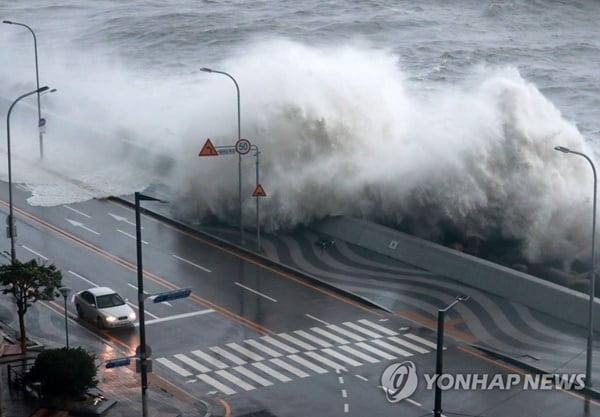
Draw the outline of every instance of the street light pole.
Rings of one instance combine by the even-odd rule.
[[[585,386],[589,389],[592,385],[592,369],[593,347],[593,315],[595,291],[595,273],[596,269],[595,264],[595,244],[596,222],[597,192],[597,174],[594,164],[590,158],[583,153],[571,150],[565,147],[557,146],[554,149],[560,152],[573,154],[581,156],[589,162],[593,172],[593,208],[592,231],[592,240],[591,257],[592,266],[589,293],[588,322],[587,350],[586,357],[586,367]]]
[[[240,235],[241,243],[244,244],[243,212],[242,205],[242,155],[238,153],[238,189],[239,205],[240,227]],[[211,73],[216,73],[224,75],[228,77],[232,80],[235,85],[236,90],[237,94],[237,111],[238,133],[238,140],[242,139],[241,138],[240,95],[240,92],[238,84],[234,77],[228,73],[221,71],[203,67],[200,71]]]
[[[60,287],[58,290],[64,298],[64,310],[65,322],[66,344],[66,348],[69,349],[69,341],[68,324],[67,303],[67,299],[69,295],[72,291],[72,289],[68,287]]]
[[[438,309],[437,334],[436,359],[436,380],[434,405],[434,409],[433,411],[434,417],[442,417],[442,410],[441,406],[442,400],[442,393],[439,380],[443,372],[443,347],[445,314],[457,304],[463,301],[468,301],[469,296],[457,296],[455,300],[449,305],[443,309]]]
[[[38,91],[37,96],[38,119],[39,139],[40,158],[43,159],[43,136],[42,129],[45,124],[45,120],[42,119],[41,114],[40,90],[39,81],[38,55],[37,44],[37,38],[32,28],[25,24],[6,20],[4,20],[3,23],[21,26],[27,28],[31,33],[33,37],[34,43],[35,64],[36,76],[36,87]]]
[[[14,264],[16,260],[15,243],[16,230],[14,223],[12,189],[12,177],[11,154],[10,127],[10,116],[14,107],[20,100],[33,94],[43,92],[49,89],[48,85],[22,95],[17,98],[11,105],[8,111],[7,118],[7,144],[8,166],[9,199],[9,215],[7,220],[8,230],[8,235],[11,241],[11,263]]]

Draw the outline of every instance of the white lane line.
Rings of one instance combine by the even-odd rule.
[[[327,326],[331,324],[327,322],[312,315],[307,313],[305,316],[318,322]]]
[[[344,413],[348,413],[349,411],[349,407],[348,403],[345,403],[344,406]]]
[[[70,270],[68,270],[68,274],[69,273],[82,280],[95,287],[98,287],[98,285],[86,278],[81,275]]]
[[[135,223],[130,221],[126,218],[122,216],[117,215],[110,212],[107,213],[107,214],[115,219],[115,220],[127,223],[128,224],[133,226],[137,225]],[[143,226],[140,226],[141,229],[143,229]]]
[[[356,366],[360,366],[363,364],[342,354],[332,349],[324,349],[321,351],[350,365],[356,367]]]
[[[407,351],[399,348],[390,344],[385,342],[385,341],[379,339],[377,340],[373,340],[372,343],[376,344],[388,350],[405,357],[409,357],[413,355],[413,353]]]
[[[243,365],[247,363],[246,361],[231,353],[219,347],[210,347],[209,349],[214,352],[218,355],[229,360],[237,365]]]
[[[236,371],[248,378],[251,379],[256,382],[263,386],[269,386],[273,385],[273,383],[253,372],[241,366],[239,366],[234,368]]]
[[[227,346],[232,349],[252,360],[257,361],[261,361],[265,359],[261,356],[235,343],[227,343]]]
[[[397,337],[391,337],[388,339],[415,351],[422,354],[429,353],[429,350],[425,349],[414,344],[404,340]]]
[[[90,228],[89,228],[82,223],[74,220],[68,219],[70,218],[65,218],[65,220],[75,227],[80,227],[85,230],[90,232],[96,235],[100,235],[100,233]]]
[[[362,319],[358,321],[367,326],[375,329],[388,335],[393,336],[397,335],[398,333],[387,328],[372,322],[366,319]]]
[[[301,330],[295,330],[294,333],[307,339],[318,345],[322,346],[323,347],[329,347],[333,346],[331,344],[316,337]]]
[[[45,256],[24,245],[21,245],[23,249],[24,249],[35,255],[40,258],[46,261],[49,259]]]
[[[346,389],[342,389],[341,392],[342,390],[342,396],[343,398],[347,398],[347,393]]]
[[[232,395],[236,393],[236,391],[223,384],[210,376],[206,374],[201,374],[196,376],[203,381],[208,384],[227,395]]]
[[[289,353],[298,353],[298,350],[283,343],[277,340],[270,336],[262,336],[261,339],[270,343],[282,350],[283,350]]]
[[[371,352],[372,353],[385,359],[390,360],[395,359],[396,357],[389,354],[365,343],[361,342],[362,343],[358,343],[355,345]]]
[[[352,328],[352,329],[364,334],[371,338],[376,339],[374,338],[379,338],[384,337],[381,335],[373,332],[352,322],[344,322],[343,324],[348,327]]]
[[[78,210],[71,207],[67,205],[63,205],[63,207],[76,213],[87,218],[91,218],[91,216]]]
[[[344,378],[341,376],[339,376],[338,379],[338,380],[340,384],[344,384]],[[340,372],[339,368],[338,370],[337,368],[336,371],[339,375]]]
[[[130,238],[135,240],[137,239],[136,236],[133,235],[127,232],[123,231],[120,229],[116,229],[118,232]],[[148,242],[144,240],[142,240],[140,241],[144,244],[148,244]]]
[[[206,272],[212,272],[211,270],[195,263],[184,258],[180,257],[177,255],[173,254],[172,256],[177,259],[188,264],[193,266]]]
[[[248,287],[238,282],[234,282],[234,284],[242,288],[255,294],[265,298],[273,302],[277,302],[277,300],[258,291]]]
[[[283,382],[287,382],[292,380],[291,379],[277,371],[269,367],[262,362],[258,362],[251,364],[255,367],[259,369],[265,373]]]
[[[326,328],[336,331],[341,334],[357,341],[363,341],[366,339],[361,336],[355,334],[336,325],[330,325]]]
[[[155,315],[156,319],[147,321],[145,323],[146,325],[158,323],[162,322],[175,320],[206,314],[214,312],[215,311],[211,309],[206,309],[208,310],[203,310],[186,313],[170,316],[159,318]],[[145,311],[146,314],[150,314],[149,312]]]
[[[249,391],[255,389],[255,387],[247,383],[238,377],[225,370],[221,370],[214,372],[217,374],[238,386],[247,391]]]
[[[150,316],[154,318],[154,320],[160,319],[159,318],[159,317],[145,310],[145,314]],[[139,306],[131,302],[127,301],[127,304],[139,311]],[[134,325],[135,327],[139,327],[139,323],[135,323]],[[150,321],[146,321],[145,324],[150,324]]]
[[[412,403],[414,405],[421,407],[422,405],[422,404],[409,398],[405,398],[406,401]]]
[[[268,347],[261,344],[255,340],[253,339],[249,339],[244,341],[244,343],[254,347],[259,350],[273,357],[278,357],[283,356],[278,352],[273,350]]]
[[[418,336],[411,333],[405,333],[404,336],[418,342],[431,348],[435,350],[437,349],[437,345],[435,343],[431,342],[428,340]]]
[[[157,358],[156,361],[165,366],[184,377],[188,377],[194,375],[168,359],[164,358]]]
[[[270,362],[301,378],[304,378],[310,376],[310,375],[295,367],[279,359],[271,359]]]
[[[288,358],[311,370],[316,373],[321,374],[327,373],[327,370],[324,369],[317,365],[312,363],[297,355],[289,355]]]
[[[228,365],[213,357],[200,350],[197,350],[190,352],[194,355],[202,359],[213,366],[217,368],[226,368],[230,367]]]
[[[15,184],[15,187],[23,191],[28,192],[29,192],[29,189],[25,186],[21,184],[17,184],[16,186]]]
[[[368,379],[360,375],[357,374],[354,376],[364,381],[367,381],[368,383]]]
[[[321,334],[323,336],[328,338],[336,343],[341,344],[346,344],[350,343],[346,340],[342,338],[323,329],[316,327],[310,328],[313,332]]]
[[[210,368],[207,367],[194,360],[183,354],[175,354],[174,357],[193,368],[202,373],[211,372]]]
[[[350,346],[345,345],[343,346],[339,346],[339,348],[349,353],[366,361],[372,363],[376,363],[380,361],[381,360],[372,357],[366,354],[356,350],[350,347]]]
[[[315,352],[305,352],[304,354],[319,362],[320,362],[334,369],[334,370],[338,370],[347,371],[347,368],[327,358],[326,358]]]
[[[305,350],[315,350],[316,348],[292,336],[285,333],[279,333],[278,336],[300,347]]]

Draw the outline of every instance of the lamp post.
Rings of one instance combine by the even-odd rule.
[[[161,201],[161,200],[135,192],[135,213],[136,235],[137,265],[138,298],[139,318],[139,334],[140,342],[139,351],[140,361],[141,383],[142,409],[143,417],[147,417],[147,389],[148,383],[147,374],[148,370],[147,363],[147,352],[145,328],[144,298],[143,281],[142,250],[142,243],[140,219],[140,201]]]
[[[591,258],[592,266],[589,293],[588,322],[587,352],[586,355],[586,367],[585,386],[589,389],[592,385],[592,361],[593,353],[592,349],[593,341],[593,314],[595,290],[595,243],[596,221],[597,193],[597,176],[595,167],[591,159],[583,153],[571,150],[565,147],[557,146],[554,149],[560,152],[578,155],[586,159],[589,163],[592,169],[594,182],[593,189],[593,203],[592,236]]]
[[[238,189],[239,205],[240,227],[240,236],[241,242],[243,245],[244,241],[243,217],[242,208],[242,155],[238,153]],[[241,138],[241,128],[240,105],[240,92],[238,84],[234,77],[227,73],[222,71],[214,70],[209,68],[203,67],[200,71],[211,73],[216,73],[224,75],[228,77],[232,80],[235,85],[236,90],[237,94],[237,110],[238,132],[238,140],[242,139]]]
[[[14,223],[12,192],[12,177],[11,154],[10,127],[10,116],[13,108],[20,100],[33,94],[43,92],[49,89],[49,86],[45,86],[19,96],[13,103],[12,103],[8,111],[7,118],[7,144],[8,166],[9,199],[9,215],[7,220],[8,230],[8,236],[11,241],[11,263],[15,263],[16,258],[15,245],[16,229]]]
[[[42,130],[45,125],[45,120],[41,116],[40,92],[39,79],[38,57],[37,44],[37,38],[32,28],[25,24],[11,21],[5,19],[2,23],[20,26],[27,28],[31,33],[33,37],[34,43],[35,64],[36,76],[36,87],[38,91],[37,98],[38,117],[39,139],[40,158],[43,158],[43,135]]]
[[[68,287],[60,287],[58,290],[60,293],[64,298],[64,308],[65,324],[66,342],[66,346],[68,350],[69,348],[69,343],[68,324],[67,303],[67,299],[70,294],[72,291],[72,289]]]
[[[434,417],[442,417],[442,411],[441,404],[442,398],[442,392],[438,382],[443,372],[443,347],[445,314],[457,304],[464,301],[468,301],[470,297],[462,295],[457,297],[454,301],[446,307],[438,310],[437,335],[436,360],[436,381],[434,405],[433,413]]]

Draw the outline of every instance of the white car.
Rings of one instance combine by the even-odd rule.
[[[120,295],[110,288],[106,287],[95,287],[77,293],[74,297],[74,302],[79,318],[93,322],[100,328],[130,327],[134,325],[136,318],[136,314],[133,310]]]

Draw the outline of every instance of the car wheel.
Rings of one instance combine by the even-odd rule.
[[[79,304],[76,304],[76,308],[77,314],[80,319],[83,319],[84,317],[83,311],[82,310]]]
[[[99,317],[97,317],[96,324],[97,322],[97,327],[101,329],[105,328],[104,327],[104,324],[101,318]]]

